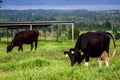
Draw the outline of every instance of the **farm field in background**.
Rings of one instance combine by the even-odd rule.
[[[74,47],[75,43],[76,42],[68,41],[58,41],[60,42],[52,41],[47,41],[39,40],[38,45],[38,47],[36,51],[33,49],[34,50],[30,51],[30,45],[24,45],[23,48],[24,49],[23,52],[19,51],[17,51],[19,47],[15,47],[12,52],[8,53],[6,53],[6,50],[7,44],[1,42],[0,45],[0,80],[120,80],[120,49],[120,41],[116,41],[117,49],[117,53],[115,57],[114,61],[110,62],[109,67],[106,67],[105,61],[103,61],[102,69],[99,68],[98,64],[97,59],[90,58],[89,67],[87,70],[84,66],[84,61],[79,65],[76,64],[74,67],[71,67],[69,58],[64,56],[64,54],[63,50],[67,50],[70,48]],[[110,57],[112,54],[113,48],[113,44],[111,41],[110,48]]]

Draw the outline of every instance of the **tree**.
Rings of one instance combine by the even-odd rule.
[[[120,32],[119,34],[120,26],[119,28],[120,24],[119,22],[117,22],[112,25],[113,26],[113,30],[112,31],[115,36],[115,38],[116,40],[120,39]]]
[[[79,28],[75,27],[74,30],[74,39],[77,39],[79,36],[79,32],[80,34]],[[72,28],[69,28],[68,35],[68,39],[72,39]]]
[[[118,40],[120,39],[120,33],[116,32],[115,35],[115,39]]]
[[[113,29],[112,28],[112,26],[110,22],[108,21],[106,21],[103,23],[104,29],[109,30]]]

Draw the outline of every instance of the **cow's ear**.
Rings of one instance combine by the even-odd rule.
[[[68,51],[64,51],[65,57],[68,57],[68,53],[70,53]]]
[[[81,50],[79,50],[80,55],[83,55],[85,53]]]
[[[68,54],[68,51],[64,51],[64,54]]]

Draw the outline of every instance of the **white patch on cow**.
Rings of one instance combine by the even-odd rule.
[[[100,57],[103,58],[105,58],[106,64],[107,68],[109,64],[109,59],[107,51],[104,51]]]
[[[100,57],[98,59],[99,66],[101,69],[102,65],[102,61]]]
[[[107,68],[109,64],[109,59],[107,51],[104,51],[104,56],[106,63]]]
[[[85,62],[85,67],[88,68],[88,62]]]
[[[105,58],[106,64],[107,68],[109,64],[109,57],[107,57]]]
[[[76,52],[72,51],[70,52],[73,54]]]
[[[103,54],[102,52],[101,56],[98,57],[98,61],[100,69],[102,66],[102,58],[105,58],[107,68],[109,64],[109,59],[107,51],[103,51]]]

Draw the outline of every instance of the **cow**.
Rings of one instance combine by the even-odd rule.
[[[36,51],[38,39],[39,33],[37,30],[27,30],[19,32],[18,32],[15,36],[12,41],[7,47],[7,53],[12,51],[12,49],[16,46],[20,47],[18,49],[19,52],[20,50],[23,51],[23,46],[21,45],[26,44],[31,44],[31,51],[33,48],[33,43],[35,43],[35,49]]]
[[[85,66],[88,67],[88,63],[90,58],[98,58],[99,67],[103,66],[102,65],[102,59],[105,58],[106,64],[107,67],[109,64],[109,50],[110,38],[112,38],[114,45],[114,50],[111,58],[114,59],[114,57],[116,53],[116,48],[115,41],[111,33],[107,32],[88,32],[81,34],[78,39],[74,48],[69,49],[69,51],[64,51],[64,54],[67,56],[69,56],[71,62],[71,66],[72,66],[76,63],[80,64],[85,58]]]

